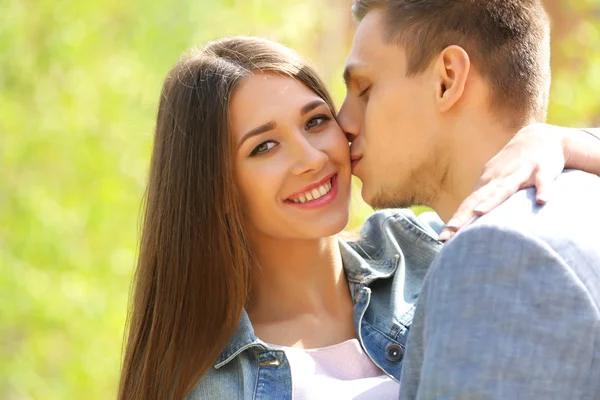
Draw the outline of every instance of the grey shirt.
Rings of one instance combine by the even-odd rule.
[[[542,207],[536,205],[534,189],[521,191],[495,210],[467,227],[448,243],[433,263],[426,278],[410,332],[401,383],[400,398],[425,400],[476,399],[600,399],[600,210],[600,178],[580,171],[569,171],[562,174],[553,186],[549,203]]]

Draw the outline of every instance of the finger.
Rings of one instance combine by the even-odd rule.
[[[439,239],[441,242],[445,242],[451,239],[455,234],[456,233],[447,229],[444,229],[440,234]]]
[[[521,176],[514,176],[501,182],[490,188],[488,196],[479,204],[474,209],[475,214],[479,216],[486,214],[490,212],[512,196],[520,189],[522,182]]]
[[[467,197],[461,204],[450,220],[447,225],[448,230],[456,231],[463,227],[467,223],[471,221],[473,217],[477,216],[477,212],[475,210],[477,206],[486,200],[495,189],[495,184],[489,184],[477,190]]]
[[[448,222],[446,227],[451,230],[455,231],[459,229],[468,221],[475,215],[474,211],[477,205],[481,203],[487,196],[486,192],[489,190],[488,186],[473,193],[463,201],[459,207]]]
[[[536,196],[536,200],[538,204],[543,205],[548,202],[549,194],[549,189],[553,181],[553,180],[549,175],[538,173],[535,179]]]
[[[483,187],[487,186],[488,185],[493,181],[492,176],[496,176],[499,174],[497,173],[496,173],[492,170],[488,170],[486,169],[480,177],[476,183],[473,189],[473,192],[475,192]]]
[[[515,169],[511,174],[503,178],[499,178],[498,182],[493,193],[480,205],[476,207],[476,212],[481,215],[489,212],[523,188],[534,186],[537,168],[530,165],[521,165],[520,167]]]
[[[463,201],[451,219],[447,226],[449,230],[455,231],[461,228],[476,216],[480,216],[488,213],[505,201],[518,191],[521,187],[532,186],[534,182],[532,176],[532,169],[527,167],[519,166],[509,166],[506,170],[513,170],[508,174],[501,174],[501,170],[495,171],[488,171],[484,173],[478,182],[479,187]],[[485,177],[494,175],[495,173],[498,177],[491,179]]]
[[[527,172],[523,165],[522,159],[513,157],[508,159],[504,157],[499,158],[497,154],[485,167],[474,188],[476,190],[485,186],[496,183],[501,180],[505,180],[516,174],[524,174]]]

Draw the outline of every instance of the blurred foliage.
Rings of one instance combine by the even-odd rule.
[[[130,280],[136,253],[141,199],[144,189],[158,95],[165,74],[185,50],[224,35],[251,34],[279,40],[313,59],[329,83],[339,104],[344,95],[340,74],[352,34],[349,0],[269,0],[131,1],[104,0],[91,2],[6,0],[0,1],[0,229],[0,399],[106,399],[115,397]],[[564,28],[554,46],[555,72],[550,121],[570,125],[600,125],[600,47],[599,0],[562,1],[557,4],[561,16],[574,16],[572,24]],[[359,225],[369,211],[355,189],[351,227]]]

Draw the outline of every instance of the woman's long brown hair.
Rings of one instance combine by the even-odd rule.
[[[233,335],[250,292],[251,273],[254,263],[244,228],[244,214],[242,202],[237,192],[233,167],[233,149],[228,112],[231,95],[241,80],[256,71],[270,71],[298,79],[327,102],[333,111],[333,102],[313,67],[284,46],[258,38],[238,37],[211,42],[204,50],[194,51],[177,63],[166,78],[161,95],[147,190],[139,256],[134,281],[129,326],[119,390],[119,400],[183,399],[212,365]]]

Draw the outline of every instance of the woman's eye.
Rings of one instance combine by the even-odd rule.
[[[250,155],[251,156],[266,153],[277,145],[277,143],[273,141],[265,141],[254,148]]]
[[[306,125],[306,130],[311,129],[319,126],[325,122],[331,120],[331,117],[324,115],[319,115],[312,118],[308,121]]]

